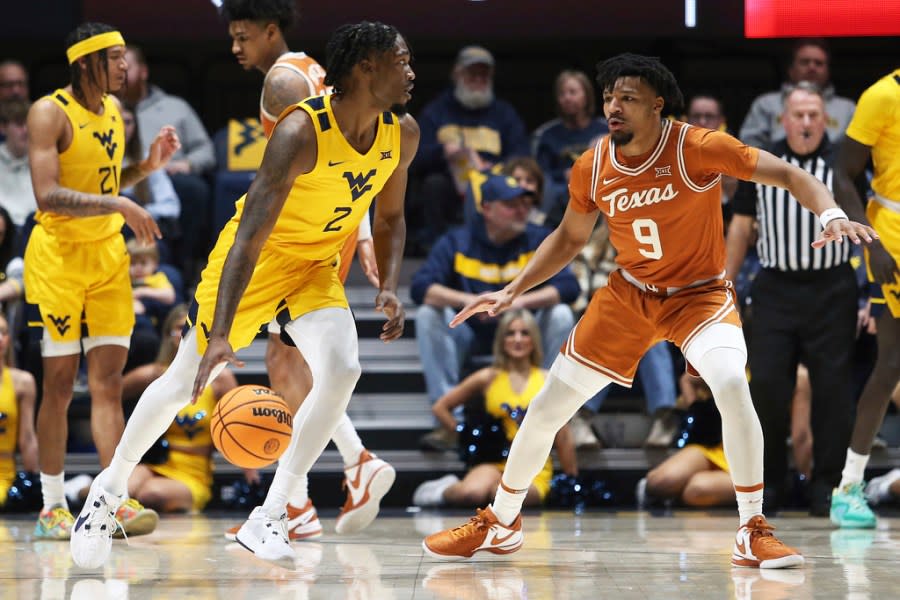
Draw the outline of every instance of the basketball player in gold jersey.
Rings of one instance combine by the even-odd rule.
[[[396,294],[405,235],[403,209],[407,172],[418,145],[419,129],[413,118],[402,114],[415,78],[409,63],[410,53],[404,38],[390,25],[366,22],[340,27],[329,40],[326,84],[334,85],[334,94],[309,98],[284,110],[268,143],[260,169],[246,197],[237,202],[236,213],[220,235],[199,283],[191,327],[167,371],[144,392],[128,424],[110,466],[96,478],[72,536],[72,560],[81,567],[98,567],[107,560],[116,523],[113,518],[135,465],[186,402],[195,398],[227,363],[242,366],[233,351],[251,344],[260,326],[277,316],[284,330],[307,360],[313,376],[313,388],[295,417],[292,441],[277,470],[263,506],[256,507],[236,535],[236,541],[263,560],[294,559],[288,536],[286,504],[299,476],[306,475],[341,420],[360,373],[356,331],[339,276],[339,251],[377,195],[373,230],[381,286],[374,305],[388,317],[379,338],[388,343],[403,334],[405,312]]]
[[[266,137],[270,137],[278,117],[287,107],[308,97],[331,92],[324,83],[325,69],[304,52],[290,52],[283,34],[296,18],[295,2],[291,0],[225,0],[221,8],[232,39],[232,52],[245,69],[258,69],[266,75],[260,99],[260,118]],[[377,515],[380,501],[389,490],[396,476],[394,468],[366,450],[349,417],[344,414],[332,438],[343,459],[346,476],[347,499],[335,525],[337,534],[354,533],[368,526]],[[272,387],[283,395],[295,413],[312,387],[312,375],[302,355],[282,338],[280,325],[274,319],[269,325],[269,337],[266,354],[266,364]],[[322,535],[322,527],[308,492],[307,478],[303,475],[290,495],[287,509],[290,540],[314,539]],[[366,213],[359,231],[366,230],[368,235],[351,234],[341,251],[340,280],[345,281],[352,261],[354,248],[358,249],[361,266],[373,284],[378,287],[378,275],[368,217]],[[233,540],[239,527],[226,530],[226,538]],[[366,476],[357,479],[359,472]]]
[[[129,187],[151,172],[165,165],[180,145],[173,127],[162,127],[145,160],[123,170],[124,128],[117,101],[110,95],[125,84],[124,39],[108,24],[86,23],[75,29],[66,43],[72,83],[35,102],[28,114],[29,152],[33,186],[38,207],[35,226],[26,248],[24,277],[27,301],[38,306],[42,320],[43,396],[38,415],[37,430],[44,504],[35,529],[36,539],[68,539],[74,521],[63,492],[65,446],[68,432],[66,414],[70,403],[82,347],[86,355],[91,403],[91,429],[102,467],[109,464],[124,427],[121,393],[122,377],[134,320],[128,256],[120,229],[126,223],[143,244],[152,244],[161,233],[148,212],[118,192],[121,187]],[[123,503],[118,516],[128,534],[150,533],[157,523],[157,515],[132,500]]]

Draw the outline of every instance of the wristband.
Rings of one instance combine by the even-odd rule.
[[[843,210],[839,208],[828,208],[819,215],[819,219],[822,227],[824,230],[830,222],[836,219],[845,219],[849,220],[849,218]]]

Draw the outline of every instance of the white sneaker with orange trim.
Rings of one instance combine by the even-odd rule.
[[[306,504],[303,508],[298,508],[290,504],[287,505],[288,536],[291,542],[309,540],[320,538],[323,532],[322,526],[318,518],[316,509],[309,498]],[[227,530],[224,535],[227,540],[234,541],[241,525],[237,525]]]
[[[466,524],[452,529],[442,531],[426,537],[423,543],[423,549],[429,556],[443,560],[460,560],[470,558],[477,552],[484,551],[495,554],[510,554],[520,549],[524,540],[521,515],[517,516],[514,522],[508,526],[501,524],[489,506],[484,509],[477,510],[476,516],[471,518]]]
[[[392,466],[366,450],[362,450],[358,464],[345,469],[344,487],[347,491],[347,499],[337,518],[335,530],[339,534],[352,534],[369,526],[378,514],[381,500],[391,488],[396,478],[396,471]]]
[[[767,522],[764,516],[756,515],[738,529],[733,550],[732,565],[740,567],[757,567],[763,569],[775,569],[801,566],[805,563],[803,556],[796,550],[784,544],[773,535],[774,527]]]

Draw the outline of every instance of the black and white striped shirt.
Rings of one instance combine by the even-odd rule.
[[[733,213],[756,217],[758,224],[758,234],[757,249],[761,267],[787,272],[808,271],[828,269],[849,262],[852,243],[828,244],[822,249],[813,249],[810,244],[819,236],[821,225],[817,216],[800,205],[786,189],[750,182],[741,182],[732,202]],[[785,141],[777,142],[770,152],[786,161],[810,173],[825,184],[833,192],[833,167],[835,156],[835,149],[826,136],[816,151],[809,155],[799,156],[792,152]]]

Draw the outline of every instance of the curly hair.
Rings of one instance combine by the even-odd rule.
[[[613,89],[615,83],[619,78],[632,76],[640,78],[653,89],[656,94],[664,99],[664,105],[661,116],[678,115],[683,108],[684,99],[673,74],[657,57],[651,57],[629,53],[623,53],[603,61],[597,64],[597,82],[600,90],[604,93]]]
[[[68,35],[65,41],[66,49],[74,44],[99,34],[116,31],[114,27],[103,23],[89,22],[81,25]],[[91,65],[91,56],[96,56],[96,60],[106,72],[108,83],[109,79],[109,68],[107,60],[107,49],[102,49],[86,56],[88,66],[86,73],[88,82],[93,85],[99,87],[95,72]],[[73,91],[76,95],[84,96],[82,81],[82,73],[78,60],[69,65],[70,73],[70,80]]]
[[[339,27],[331,36],[326,47],[326,74],[325,84],[333,87],[335,94],[345,93],[346,80],[350,75],[354,66],[374,53],[383,53],[393,48],[399,33],[393,26],[378,22],[365,21],[355,24],[346,24]]]
[[[235,21],[275,21],[282,32],[288,30],[300,17],[294,0],[224,0],[221,9],[222,18],[228,23]]]

